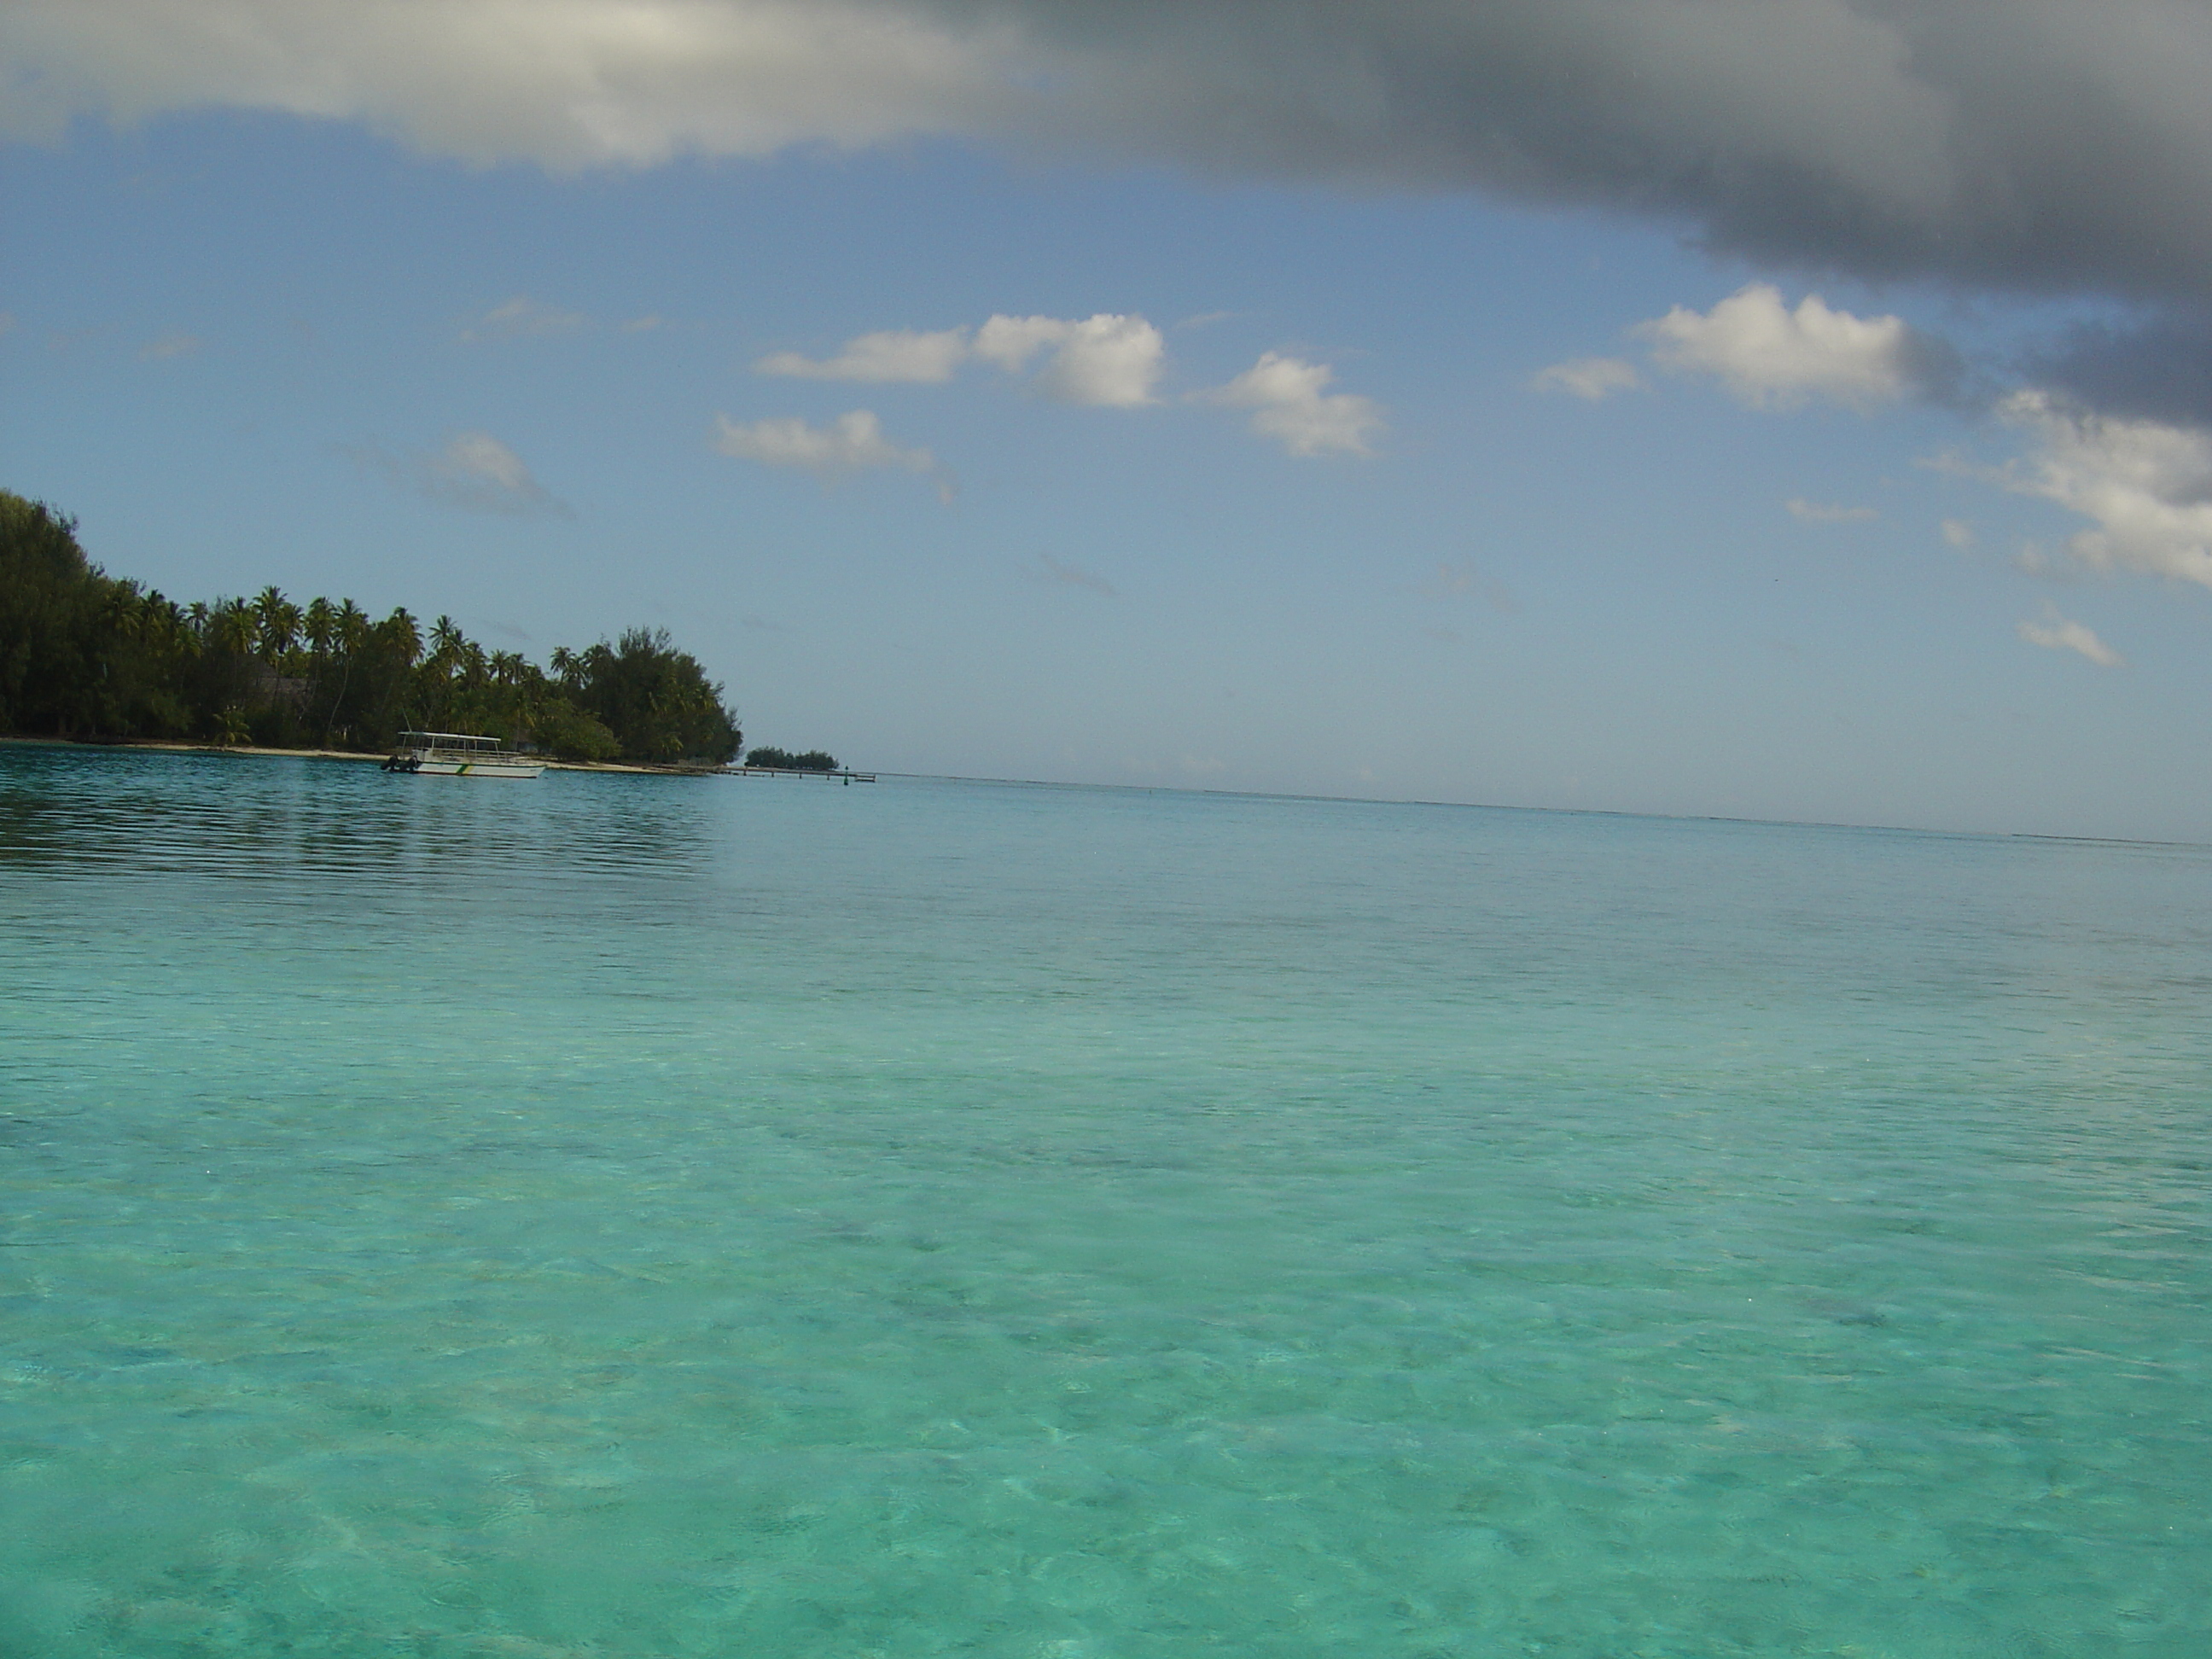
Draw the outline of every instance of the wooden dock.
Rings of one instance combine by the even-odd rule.
[[[822,770],[809,769],[781,769],[744,765],[725,767],[723,770],[732,775],[811,778],[839,781],[847,786],[855,782],[873,784],[877,780],[876,775],[848,769]]]

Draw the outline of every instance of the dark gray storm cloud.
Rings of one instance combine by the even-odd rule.
[[[2212,423],[2212,319],[2186,311],[2127,326],[2104,323],[2075,326],[2053,347],[2031,355],[2019,367],[2021,379],[2062,391],[2086,406],[2118,416],[2175,423]]]
[[[2212,420],[2212,5],[2192,0],[1399,0],[1355,5],[1285,0],[940,0],[947,15],[1013,25],[1087,70],[1071,101],[1086,130],[1212,172],[1388,187],[1468,189],[1527,203],[1573,204],[1675,225],[1707,247],[1771,269],[1881,281],[1930,280],[1970,291],[2120,300],[2141,320],[2080,331],[2036,365],[2085,401],[2172,419]]]
[[[1067,91],[1070,137],[1139,144],[1191,165],[1234,173],[1487,191],[1657,216],[1688,225],[1715,247],[1761,260],[1881,278],[1926,276],[2027,292],[2086,292],[2158,301],[2212,298],[2212,7],[2193,0],[938,0],[939,13],[970,27],[989,20],[1015,31],[1080,72]]]
[[[1662,216],[1747,257],[1879,277],[1931,276],[2017,290],[2087,292],[2160,301],[2212,299],[2212,5],[2203,0],[566,0],[534,8],[471,0],[16,0],[0,18],[0,60],[15,109],[0,125],[30,131],[90,108],[130,117],[197,105],[271,106],[365,121],[432,150],[571,167],[935,133],[1082,154],[1149,153],[1208,171],[1401,187],[1462,188]]]
[[[88,111],[127,119],[213,104],[364,121],[422,149],[484,162],[528,158],[555,168],[651,165],[679,154],[763,155],[801,142],[858,146],[925,136],[970,139],[1035,155],[1111,161],[1145,155],[1204,173],[1384,189],[1446,190],[1638,216],[1772,269],[1945,283],[1975,291],[2104,296],[2172,319],[2204,318],[2212,296],[2212,0],[561,0],[528,8],[492,0],[18,0],[0,12],[0,130],[55,131]],[[2135,348],[2118,337],[2102,346],[2109,376],[2122,375]],[[2085,385],[2099,343],[2077,342]]]

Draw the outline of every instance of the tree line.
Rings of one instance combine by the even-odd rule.
[[[109,576],[83,554],[73,520],[42,503],[0,489],[0,732],[99,741],[164,738],[374,751],[392,747],[403,730],[482,732],[572,759],[728,763],[743,744],[734,714],[696,658],[675,649],[665,629],[635,629],[580,651],[556,648],[543,669],[515,652],[488,651],[444,616],[425,628],[404,608],[374,619],[349,599],[295,603],[272,585],[253,598],[180,605],[134,581]]]
[[[754,767],[785,770],[834,772],[839,770],[839,763],[834,756],[819,750],[797,753],[788,752],[780,748],[763,746],[753,750],[746,756],[746,764]]]

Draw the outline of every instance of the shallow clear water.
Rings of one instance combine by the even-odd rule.
[[[1103,791],[550,775],[534,784],[396,778],[341,764],[15,749],[0,770],[0,1656],[2189,1656],[2212,1650],[2212,853],[2199,849]]]

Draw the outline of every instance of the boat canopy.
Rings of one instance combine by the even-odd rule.
[[[492,736],[429,732],[404,732],[400,734],[400,741],[403,747],[453,748],[498,750],[502,740]]]

